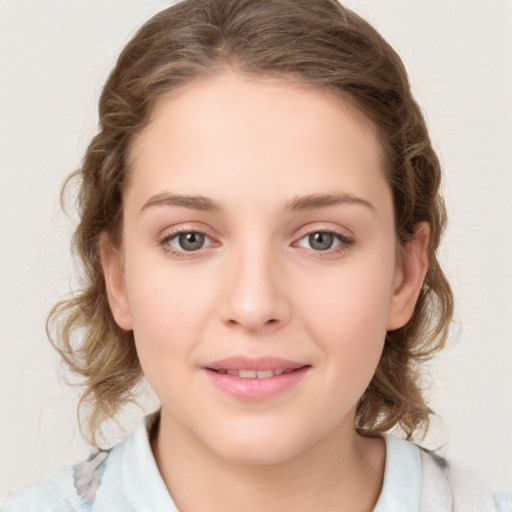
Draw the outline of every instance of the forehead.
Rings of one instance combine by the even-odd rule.
[[[248,78],[231,72],[193,82],[159,100],[152,113],[150,122],[137,138],[132,148],[131,159],[131,185],[145,196],[169,191],[207,196],[230,193],[240,200],[253,197],[269,201],[280,192],[289,201],[293,196],[315,192],[327,192],[340,189],[345,193],[356,195],[367,194],[378,196],[386,182],[384,177],[382,151],[373,125],[347,101],[321,90],[291,81],[261,78]]]

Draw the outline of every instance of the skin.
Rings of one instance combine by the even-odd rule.
[[[120,248],[103,239],[102,258],[111,309],[119,326],[134,333],[138,353],[145,376],[161,401],[161,423],[153,449],[162,476],[180,510],[371,511],[382,486],[385,456],[384,440],[363,438],[354,431],[356,405],[372,377],[379,360],[387,331],[403,326],[411,317],[427,268],[428,225],[419,225],[417,236],[398,251],[394,231],[392,195],[383,170],[381,149],[372,124],[346,103],[317,90],[284,80],[251,79],[228,72],[189,84],[159,101],[149,124],[138,137],[131,155],[131,177],[123,197],[123,240]],[[311,365],[301,380],[291,388],[269,399],[253,402],[229,396],[214,386],[202,368],[208,362],[239,355],[279,357]],[[326,206],[292,211],[286,207],[304,195],[337,193],[345,200]],[[196,251],[185,251],[175,233],[176,228],[206,233],[204,245]],[[219,206],[211,211],[173,204],[169,195],[204,196]],[[328,251],[320,251],[308,234],[334,232],[342,236]]]

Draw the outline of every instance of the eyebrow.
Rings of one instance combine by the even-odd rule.
[[[203,211],[222,211],[221,207],[211,199],[201,196],[194,196],[182,195],[167,193],[162,193],[151,197],[142,207],[141,212],[148,208],[162,206],[176,206]]]
[[[313,194],[297,197],[292,200],[287,204],[286,209],[287,212],[294,211],[305,211],[324,208],[334,206],[345,204],[356,204],[364,206],[374,211],[375,207],[367,200],[347,193],[337,192],[339,193],[319,194]]]
[[[376,209],[369,201],[347,193],[331,193],[327,194],[313,194],[297,197],[288,202],[285,208],[285,212],[307,211],[346,204],[358,204],[366,207],[373,211]],[[151,207],[168,206],[175,206],[202,211],[211,211],[222,212],[223,210],[215,201],[203,196],[193,196],[168,193],[162,193],[151,197],[142,207],[141,212]]]

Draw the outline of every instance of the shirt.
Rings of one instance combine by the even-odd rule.
[[[8,512],[179,512],[170,495],[160,474],[151,449],[149,438],[149,430],[156,416],[151,414],[142,420],[131,435],[110,450],[96,452],[84,462],[73,466],[66,466],[34,484],[11,494],[0,510]],[[373,512],[512,512],[512,493],[494,493],[471,472],[411,443],[386,434],[386,458],[383,485],[380,496]]]

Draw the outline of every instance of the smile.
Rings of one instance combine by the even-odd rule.
[[[241,356],[228,358],[207,364],[202,368],[209,380],[221,393],[243,401],[264,401],[280,395],[298,386],[311,369],[312,365],[271,357],[250,358]]]
[[[243,378],[254,378],[263,379],[281,375],[285,373],[290,373],[296,370],[294,369],[280,369],[258,370],[250,370],[222,369],[217,370],[213,370],[220,374],[226,374]]]

